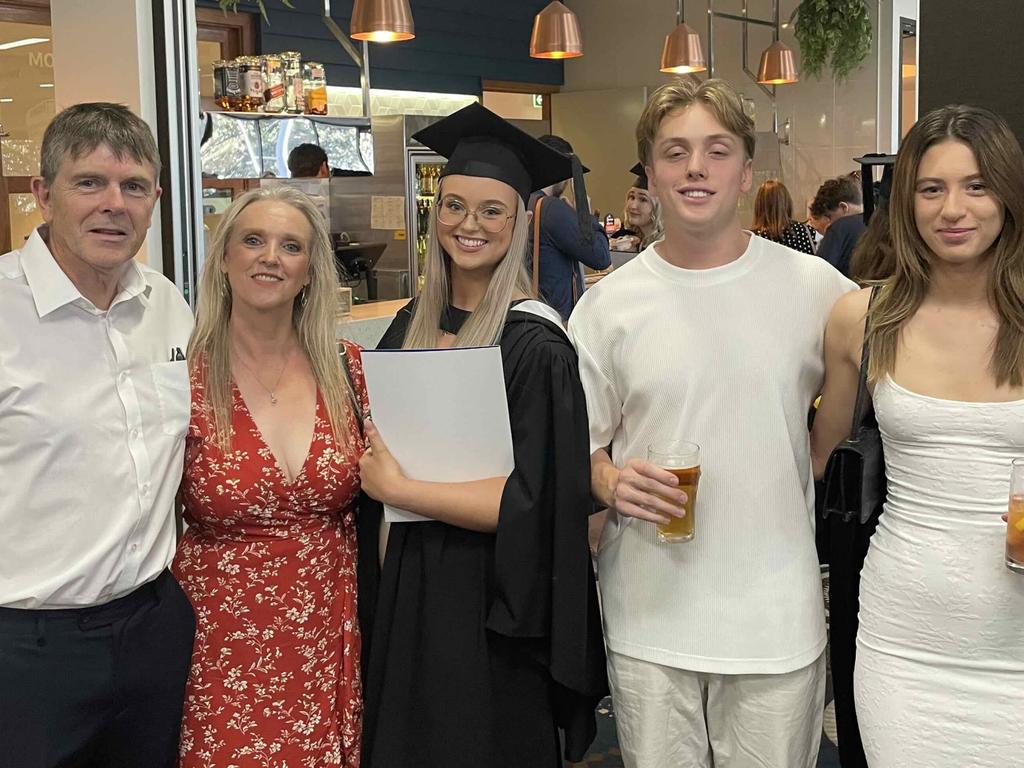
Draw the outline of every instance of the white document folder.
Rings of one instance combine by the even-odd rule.
[[[515,467],[500,348],[491,347],[426,350],[368,350],[361,352],[372,420],[406,476],[415,480],[442,482],[462,482],[509,475]],[[384,504],[386,522],[424,521],[431,519]]]

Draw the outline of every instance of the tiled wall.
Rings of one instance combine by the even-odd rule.
[[[861,69],[844,84],[835,84],[827,71],[821,81],[804,76],[798,84],[777,87],[780,126],[790,120],[790,145],[779,145],[777,174],[790,189],[796,204],[796,216],[802,216],[803,204],[824,179],[857,168],[850,158],[876,149],[877,45],[873,46]],[[675,27],[675,0],[632,0],[627,20],[620,0],[568,0],[567,4],[581,16],[586,54],[565,64],[565,91],[621,89],[637,86],[657,87],[672,78],[657,71],[664,37]],[[715,23],[715,75],[732,81],[744,96],[753,100],[756,111],[755,119],[761,145],[770,140],[772,122],[770,100],[741,69],[741,23],[718,18]],[[700,0],[685,3],[686,22],[699,32],[707,55],[707,3]],[[751,26],[749,45],[749,68],[756,71],[761,51],[772,41],[770,29]],[[749,0],[748,9],[750,17],[770,18],[771,0]],[[741,0],[715,0],[715,10],[740,14]],[[797,0],[781,0],[781,21],[787,20],[797,4]],[[796,50],[799,68],[799,52],[791,29],[783,29],[781,40]],[[774,169],[758,164],[757,182],[776,174]],[[872,18],[877,30],[877,2],[871,0]],[[742,208],[749,212],[749,200]]]
[[[477,100],[477,96],[409,91],[395,91],[371,89],[371,116],[404,115],[419,115],[446,116]],[[362,91],[357,88],[328,86],[328,108],[330,116],[355,117],[362,115]]]

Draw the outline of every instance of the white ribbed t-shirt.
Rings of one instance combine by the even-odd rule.
[[[621,468],[632,457],[646,458],[651,442],[680,439],[700,444],[702,471],[696,503],[694,540],[684,543],[660,543],[652,523],[610,514],[599,552],[599,576],[608,648],[618,653],[680,669],[721,674],[774,674],[794,671],[816,660],[826,643],[821,584],[814,540],[813,493],[806,415],[823,382],[823,331],[833,302],[856,286],[823,260],[752,235],[746,250],[738,260],[714,269],[686,270],[669,264],[651,247],[588,290],[572,313],[568,330],[577,349],[588,406],[592,449],[611,446],[612,461]]]

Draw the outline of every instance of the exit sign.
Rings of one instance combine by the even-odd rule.
[[[533,94],[533,108],[543,108],[543,94]]]

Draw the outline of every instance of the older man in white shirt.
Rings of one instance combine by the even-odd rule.
[[[184,354],[193,325],[190,310],[172,283],[134,260],[148,229],[159,194],[159,154],[150,128],[122,105],[79,104],[60,113],[47,129],[42,143],[41,174],[31,185],[45,222],[21,248],[0,257],[0,574],[0,763],[19,768],[54,766],[171,766],[175,762],[185,682],[191,657],[195,619],[190,604],[167,569],[175,548],[174,499],[182,474],[183,448],[190,415],[189,379]]]

